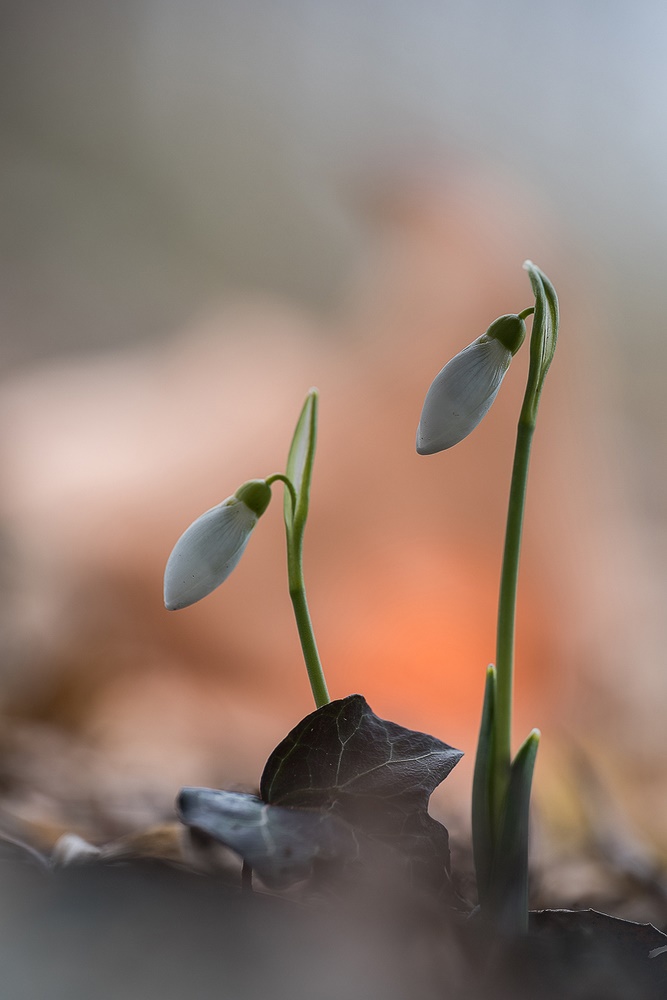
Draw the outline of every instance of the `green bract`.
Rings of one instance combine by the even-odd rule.
[[[525,323],[522,317],[516,314],[508,314],[500,317],[491,324],[486,332],[486,336],[497,340],[510,351],[512,355],[515,355],[522,345],[525,339],[526,333],[526,328]]]
[[[271,489],[265,480],[255,479],[245,483],[235,492],[234,496],[240,500],[259,517],[266,511],[271,499]]]

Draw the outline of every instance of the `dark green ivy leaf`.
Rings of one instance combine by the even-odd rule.
[[[461,758],[462,753],[433,737],[378,718],[359,694],[325,705],[302,720],[270,755],[261,778],[260,796],[193,788],[182,789],[178,805],[183,822],[221,842],[240,854],[268,885],[278,887],[310,877],[319,863],[333,862],[337,868],[358,860],[402,865],[416,881],[428,881],[435,889],[447,882],[449,851],[447,830],[427,813],[431,793]]]
[[[362,695],[351,695],[344,699],[331,702],[307,716],[295,727],[270,755],[261,778],[260,795],[265,802],[290,806],[327,807],[350,799],[368,796],[390,803],[399,804],[403,812],[427,809],[430,796],[462,757],[462,753],[432,736],[411,730],[375,716]]]
[[[444,881],[450,865],[447,830],[427,813],[431,794],[462,757],[462,752],[427,734],[411,730],[375,716],[362,695],[352,695],[322,707],[304,718],[277,747],[269,757],[261,779],[260,794],[264,801],[276,805],[325,809],[335,813],[368,836],[377,837],[411,859],[413,871],[426,870],[429,880]]]
[[[180,791],[177,807],[182,820],[188,826],[204,833],[234,850],[253,868],[268,886],[279,888],[310,878],[316,863],[354,857],[356,847],[353,832],[334,816],[319,810],[292,809],[267,805],[252,794],[187,787]]]

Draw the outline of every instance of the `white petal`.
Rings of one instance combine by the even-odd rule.
[[[435,378],[426,396],[417,433],[417,453],[424,455],[433,454],[451,447],[461,441],[477,426],[492,404],[512,358],[511,352],[496,339],[482,337],[471,344],[452,359]]]
[[[168,610],[182,609],[198,601],[209,594],[227,578],[239,562],[258,517],[245,503],[235,497],[231,497],[204,513],[190,525],[177,542],[168,560],[164,577],[164,602]]]

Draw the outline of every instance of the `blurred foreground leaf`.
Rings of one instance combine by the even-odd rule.
[[[335,861],[354,853],[354,839],[350,830],[333,816],[318,810],[293,809],[270,806],[254,795],[203,788],[183,788],[178,799],[179,814],[187,825],[220,841],[234,850],[253,868],[269,887],[279,888],[310,878],[316,861]]]
[[[577,996],[594,996],[591,984],[595,984],[595,995],[626,1000],[653,998],[660,1000],[667,995],[667,936],[650,923],[640,923],[592,910],[549,909],[530,912],[530,927],[535,937],[549,943],[552,950],[558,954],[563,972],[563,995],[569,995],[568,990],[578,989]]]

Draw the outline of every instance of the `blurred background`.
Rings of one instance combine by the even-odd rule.
[[[99,840],[169,816],[180,783],[252,787],[270,750],[312,706],[287,596],[279,495],[262,521],[238,570],[222,589],[196,607],[170,614],[162,608],[162,571],[171,546],[190,521],[250,478],[281,470],[305,392],[314,384],[321,390],[320,437],[305,558],[310,602],[332,697],[362,691],[378,714],[433,733],[467,752],[438,801],[450,824],[465,823],[485,666],[493,658],[496,596],[515,425],[527,360],[518,356],[489,417],[470,439],[446,454],[423,460],[414,454],[414,435],[425,390],[441,366],[499,315],[532,303],[522,261],[530,257],[548,273],[562,297],[562,339],[543,399],[529,494],[518,630],[516,742],[535,724],[543,730],[537,800],[555,828],[590,827],[580,758],[586,757],[653,850],[664,851],[667,816],[665,621],[667,526],[664,288],[667,254],[666,8],[658,2],[413,2],[209,0],[24,0],[0,5],[0,488],[2,695],[5,718],[0,764],[6,814],[57,832],[70,828]]]

